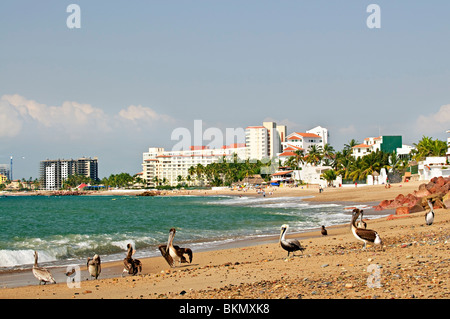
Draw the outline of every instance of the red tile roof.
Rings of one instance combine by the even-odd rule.
[[[372,146],[364,144],[360,144],[352,147],[353,148],[369,148]]]
[[[283,171],[272,174],[271,176],[278,176],[285,175],[289,174],[293,172],[292,170],[288,171]]]

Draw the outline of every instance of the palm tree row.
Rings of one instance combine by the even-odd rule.
[[[199,183],[205,183],[212,186],[230,186],[232,183],[241,181],[250,176],[262,173],[261,168],[268,165],[258,161],[253,161],[247,160],[244,162],[238,162],[235,156],[233,161],[229,162],[224,159],[220,162],[210,164],[206,166],[199,164],[195,166],[191,166],[188,170],[189,175],[186,178],[186,180],[196,178]]]
[[[300,165],[305,163],[315,165],[322,164],[331,166],[333,170],[328,171],[322,176],[328,181],[336,179],[337,176],[341,175],[343,179],[361,180],[365,180],[368,175],[372,175],[376,172],[379,173],[383,167],[389,171],[404,171],[407,167],[409,163],[409,159],[403,159],[397,156],[396,152],[389,153],[378,150],[362,157],[356,158],[352,155],[352,148],[360,143],[353,139],[349,143],[345,144],[343,150],[336,153],[331,145],[326,144],[324,148],[314,146],[309,148],[307,155],[301,150],[294,151],[295,155],[290,157],[285,164],[295,169],[299,169]],[[438,139],[434,140],[432,138],[424,136],[417,144],[412,144],[416,147],[411,153],[412,158],[416,160],[423,160],[428,156],[445,156],[447,149],[447,143]]]
[[[434,140],[429,137],[423,136],[421,140],[417,144],[413,144],[416,149],[412,151],[413,159],[419,161],[424,159],[429,156],[445,156],[447,151],[447,143],[438,139]]]
[[[313,145],[308,148],[308,152],[306,155],[303,149],[301,149],[294,151],[295,155],[290,157],[285,163],[286,166],[289,166],[295,169],[299,169],[302,164],[310,164],[315,166],[321,163],[327,165],[331,162],[333,158],[335,153],[334,149],[331,145],[327,143],[324,147]]]

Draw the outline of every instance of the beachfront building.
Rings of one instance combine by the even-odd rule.
[[[48,159],[40,162],[40,181],[41,189],[48,190],[60,190],[65,179],[72,175],[80,175],[85,176],[94,180],[98,180],[98,157],[90,158],[82,157],[84,158],[65,160],[67,159],[50,160]]]
[[[363,143],[352,147],[352,154],[355,158],[359,158],[369,154],[373,152],[380,151],[390,153],[395,151],[400,158],[408,158],[411,151],[413,147],[406,145],[402,144],[402,136],[381,136],[377,137],[371,137],[365,138]]]
[[[10,164],[0,164],[0,174],[6,176],[9,180],[10,178]]]
[[[245,144],[239,143],[236,143],[218,148],[211,148],[207,146],[192,146],[187,150],[171,151],[167,151],[163,148],[157,147],[153,147],[149,148],[148,152],[143,153],[142,176],[148,186],[154,187],[160,184],[175,186],[182,182],[190,184],[201,184],[202,182],[189,174],[190,167],[197,167],[198,163],[204,166],[224,160],[231,161],[235,159],[242,160],[246,160],[246,149]]]
[[[277,154],[278,158],[282,165],[291,157],[296,155],[295,152],[299,150],[303,152],[305,156],[313,145],[318,149],[323,149],[325,145],[328,141],[329,134],[327,129],[320,126],[314,128],[305,132],[294,132],[290,134],[286,137],[286,141],[282,142],[282,152]]]
[[[313,145],[319,148],[324,148],[325,144],[327,144],[329,135],[327,129],[319,126],[305,132],[294,132],[290,134],[286,137],[286,141],[282,143],[283,152],[290,147],[294,147],[302,149],[306,151]]]
[[[282,150],[282,144],[285,140],[287,127],[284,125],[278,125],[274,122],[263,122],[263,126],[248,126],[245,131],[246,139],[246,159],[254,160],[274,159]]]
[[[447,163],[447,157],[444,156],[440,157],[426,157],[425,160],[418,162],[418,168],[419,180],[429,180],[435,177],[440,177],[438,176],[446,177],[450,177],[450,169]]]

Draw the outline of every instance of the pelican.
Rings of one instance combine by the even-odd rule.
[[[368,229],[358,228],[355,223],[359,216],[361,212],[359,209],[354,209],[352,213],[353,217],[352,216],[351,228],[352,232],[356,239],[357,239],[364,242],[364,247],[363,247],[365,250],[367,242],[372,242],[376,245],[381,245],[382,241],[379,235],[376,231]]]
[[[429,200],[428,199],[428,204],[430,208],[430,211],[425,214],[425,218],[426,222],[427,225],[431,225],[434,221],[434,210],[432,202]]]
[[[363,221],[363,210],[360,210],[360,220],[357,224],[357,228],[366,229],[367,227],[367,223]]]
[[[192,263],[193,255],[191,248],[181,248],[177,245],[173,245],[173,240],[175,236],[176,230],[175,228],[171,228],[169,232],[169,236],[167,245],[159,245],[158,248],[163,256],[171,267],[174,267],[174,261],[179,261],[179,266],[182,263],[188,263],[184,255],[187,254],[189,258],[189,263]]]
[[[281,247],[288,252],[288,258],[291,251],[295,257],[294,252],[300,250],[303,254],[304,247],[302,247],[299,241],[295,239],[285,239],[286,230],[290,227],[286,224],[285,224],[281,226],[280,241]]]
[[[122,277],[123,276],[125,272],[132,275],[136,275],[138,271],[141,272],[142,270],[142,263],[137,259],[133,259],[132,256],[135,252],[131,244],[127,244],[127,249],[128,249],[126,258],[124,258],[124,268],[122,273]]]
[[[34,264],[32,268],[33,275],[39,280],[39,285],[43,282],[44,282],[44,286],[47,282],[53,283],[57,283],[56,282],[52,275],[47,269],[42,267],[38,267],[38,255],[37,251],[34,251],[34,257],[35,259]]]
[[[101,264],[100,255],[99,257],[96,253],[91,260],[91,258],[89,256],[87,259],[87,266],[89,274],[96,279],[97,279],[99,275],[101,272]]]
[[[324,225],[322,225],[321,234],[324,236],[328,235],[327,230],[326,230]]]

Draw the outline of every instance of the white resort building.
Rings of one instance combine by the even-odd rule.
[[[171,151],[167,151],[163,148],[149,148],[148,152],[143,153],[143,160],[142,169],[143,167],[142,177],[150,187],[158,186],[156,180],[160,182],[165,181],[168,185],[175,186],[179,183],[179,175],[185,181],[189,173],[189,168],[200,164],[204,166],[221,161],[225,158],[228,161],[233,160],[234,156],[241,160],[245,160],[246,152],[245,144],[236,143],[226,146],[220,148],[212,149],[207,146],[191,146],[189,150]]]

